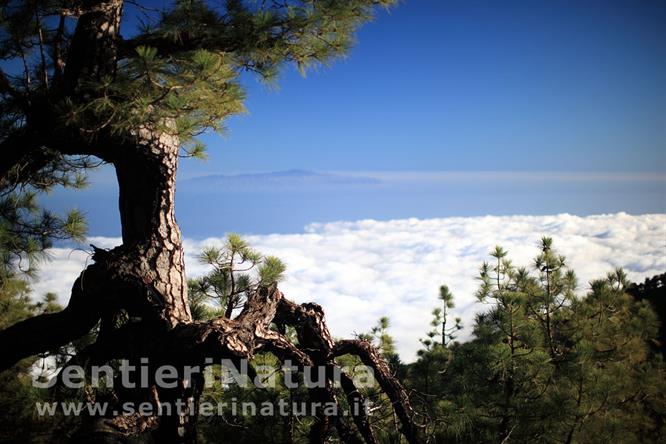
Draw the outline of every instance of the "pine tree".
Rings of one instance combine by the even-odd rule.
[[[243,111],[244,93],[237,78],[247,70],[269,81],[288,63],[304,70],[343,55],[351,46],[356,28],[373,17],[377,6],[391,6],[394,0],[290,0],[277,2],[178,0],[158,13],[139,3],[119,0],[43,1],[2,2],[0,54],[5,62],[0,74],[0,191],[3,202],[0,237],[4,264],[43,251],[55,237],[82,235],[83,223],[78,213],[58,217],[38,210],[33,196],[54,186],[82,186],[84,171],[101,163],[113,165],[118,182],[122,245],[110,250],[93,248],[92,262],[73,284],[69,304],[63,311],[31,317],[0,331],[0,341],[5,345],[0,360],[0,368],[8,368],[19,360],[69,343],[100,327],[95,343],[77,353],[74,363],[104,364],[112,357],[138,362],[143,357],[180,368],[199,364],[203,355],[251,358],[255,349],[269,350],[282,359],[292,358],[301,364],[334,366],[334,356],[353,352],[375,368],[403,426],[401,430],[411,443],[419,440],[406,393],[390,373],[375,350],[362,341],[333,341],[324,322],[322,308],[313,304],[296,305],[284,298],[275,285],[263,286],[245,297],[243,308],[233,319],[222,316],[206,322],[194,322],[188,299],[181,234],[174,215],[176,171],[181,156],[203,157],[203,147],[196,137],[204,132],[222,130],[225,118]],[[161,442],[192,442],[196,435],[196,420],[187,410],[145,417],[89,418],[77,437],[84,443],[102,439],[102,429],[133,439],[155,439]],[[139,388],[115,393],[118,404],[127,399],[157,404],[155,400],[198,399],[201,389],[196,383],[173,388]],[[311,430],[311,441],[324,441],[335,431],[345,440],[355,433],[344,417],[326,418],[319,412]],[[291,325],[299,329],[299,344],[293,344],[270,325]],[[335,400],[330,390],[312,393],[313,401]],[[127,30],[128,19],[141,15],[144,26]],[[239,302],[234,291],[228,294],[232,312]]]
[[[192,280],[188,283],[190,294],[190,308],[193,318],[199,320],[222,316],[230,319],[235,310],[241,309],[249,297],[261,287],[265,287],[275,284],[281,280],[287,266],[278,258],[273,256],[264,256],[251,248],[238,234],[232,233],[227,236],[227,242],[223,249],[212,247],[204,249],[200,256],[201,262],[212,267],[212,271],[199,279]],[[214,302],[215,309],[206,306],[206,302]],[[256,272],[254,277],[251,272]]]
[[[666,403],[664,395],[664,366],[659,351],[650,347],[659,332],[657,318],[648,301],[633,299],[626,291],[631,288],[623,271],[619,269],[591,283],[586,295],[580,296],[575,293],[576,280],[574,272],[566,267],[566,259],[555,252],[551,239],[543,238],[532,270],[514,266],[508,258],[508,253],[499,246],[491,252],[492,262],[483,264],[480,272],[479,301],[490,304],[489,310],[477,316],[473,342],[450,345],[448,362],[433,366],[436,371],[446,369],[446,382],[438,387],[432,385],[431,393],[441,400],[435,409],[431,407],[425,412],[441,421],[431,433],[437,439],[461,442],[658,442],[663,434]],[[421,358],[410,370],[414,372],[423,366]],[[410,386],[419,387],[417,380],[410,379]]]
[[[447,339],[452,342],[455,338],[454,333],[462,329],[461,318],[458,317],[454,318],[454,325],[448,328],[447,327],[447,322],[448,310],[452,309],[456,306],[453,301],[453,295],[445,284],[440,287],[439,300],[442,300],[442,308],[437,308],[432,311],[433,318],[431,325],[434,327],[441,325],[441,343],[445,348],[447,345]]]
[[[562,366],[562,378],[558,379],[560,389],[569,390],[565,411],[563,442],[605,442],[612,441],[633,442],[657,442],[664,431],[663,419],[666,414],[666,405],[663,361],[651,352],[649,342],[657,336],[656,316],[648,301],[635,302],[627,292],[629,283],[623,270],[619,268],[608,274],[606,278],[593,281],[588,295],[572,305],[572,317],[575,327],[572,334],[573,341],[566,366]]]

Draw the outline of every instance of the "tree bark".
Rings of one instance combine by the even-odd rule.
[[[317,304],[299,305],[287,300],[276,288],[262,288],[249,298],[240,314],[234,319],[221,317],[205,323],[194,323],[189,312],[181,235],[174,215],[176,174],[179,144],[178,137],[141,128],[130,138],[125,138],[111,158],[117,172],[123,244],[111,250],[96,250],[93,256],[95,263],[86,268],[74,285],[69,305],[63,312],[29,319],[0,332],[0,342],[11,345],[0,357],[0,367],[5,368],[22,358],[62,345],[84,334],[101,320],[112,319],[122,309],[129,314],[131,322],[119,328],[114,327],[113,322],[102,322],[96,344],[81,352],[71,363],[103,364],[112,359],[127,359],[134,365],[147,357],[149,373],[165,363],[181,370],[186,366],[204,366],[204,358],[251,359],[256,352],[269,351],[282,360],[290,359],[302,369],[306,366],[325,366],[327,375],[325,387],[310,389],[311,402],[338,402],[332,379],[336,356],[347,353],[356,354],[375,371],[381,387],[388,394],[402,423],[402,430],[410,444],[419,441],[408,396],[373,346],[363,341],[333,341],[325,322],[323,309]],[[81,429],[76,436],[78,442],[123,442],[130,437],[136,441],[168,443],[190,443],[196,441],[196,416],[188,409],[149,416],[132,415],[84,418]],[[197,400],[202,389],[200,377],[195,377],[188,386],[183,379],[174,390],[157,387],[128,389],[121,386],[115,390],[114,404],[149,402],[157,408],[160,404]],[[312,443],[325,442],[335,428],[343,442],[362,442],[344,416],[328,417],[320,410],[309,437]],[[357,412],[351,416],[364,441],[373,444],[375,438],[367,417]],[[298,335],[299,347],[271,328],[272,324],[294,326]],[[362,398],[349,378],[343,380],[344,392],[349,400],[356,403]]]
[[[77,88],[81,86],[85,81],[98,81],[107,76],[114,76],[117,62],[117,47],[124,0],[84,0],[81,5],[83,10],[77,21],[77,25],[70,44],[64,76],[64,95],[74,95]]]
[[[185,276],[184,255],[180,231],[175,218],[175,185],[179,146],[179,139],[173,135],[155,133],[147,129],[139,129],[138,134],[138,144],[120,148],[113,161],[119,185],[119,206],[122,231],[125,264],[118,264],[123,273],[141,280],[155,297],[149,301],[155,305],[158,317],[172,327],[181,322],[191,322],[191,317],[187,296],[187,284]]]
[[[71,363],[103,364],[112,359],[126,359],[135,364],[147,357],[149,373],[159,366],[167,364],[181,370],[186,366],[203,366],[205,358],[251,359],[256,352],[269,351],[282,360],[290,359],[302,369],[306,366],[320,365],[326,367],[326,387],[310,390],[311,401],[338,403],[332,378],[336,355],[354,354],[373,369],[381,388],[387,393],[402,424],[402,432],[411,444],[420,441],[408,395],[374,347],[366,341],[334,341],[325,323],[323,309],[317,304],[299,305],[287,300],[275,287],[261,288],[249,298],[240,314],[234,319],[222,317],[203,323],[192,322],[188,301],[181,236],[174,214],[175,183],[179,144],[177,137],[142,128],[118,147],[112,158],[119,184],[119,202],[123,244],[111,250],[96,250],[93,256],[95,263],[86,268],[74,285],[69,305],[63,312],[29,319],[0,332],[0,342],[10,345],[0,356],[0,368],[6,368],[20,359],[64,344],[84,334],[101,320],[112,319],[122,309],[128,313],[131,321],[117,329],[112,322],[102,322],[96,343],[81,352]],[[131,415],[85,418],[76,438],[80,443],[124,442],[131,437],[136,442],[191,443],[196,441],[196,416],[185,410],[149,416]],[[175,390],[157,387],[128,389],[121,387],[115,390],[114,404],[149,402],[156,407],[163,403],[196,401],[202,389],[200,378],[196,377],[188,386],[183,379]],[[321,443],[328,439],[334,428],[344,443],[362,442],[344,416],[327,417],[320,411],[310,434],[310,442]],[[365,442],[374,443],[375,438],[367,416],[356,411],[353,422]],[[273,324],[294,326],[298,335],[298,347],[272,328]],[[344,393],[351,402],[358,403],[362,397],[347,377],[343,382]]]

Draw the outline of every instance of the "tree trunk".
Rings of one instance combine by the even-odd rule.
[[[117,40],[119,33],[124,0],[87,0],[80,5],[84,9],[78,18],[76,28],[69,48],[64,79],[64,94],[69,95],[74,95],[77,88],[86,81],[98,81],[104,77],[115,75],[117,55]]]
[[[172,365],[183,376],[183,367],[190,363],[176,359],[170,359],[163,347],[175,327],[192,322],[188,301],[181,233],[175,219],[174,202],[179,140],[175,136],[142,128],[132,137],[126,139],[113,156],[119,187],[119,204],[123,244],[109,251],[96,250],[95,261],[103,266],[106,274],[99,276],[99,285],[114,289],[115,303],[103,315],[98,341],[95,363],[102,364],[113,357],[113,350],[120,346],[120,357],[128,360],[131,365],[146,367],[151,376],[159,365]],[[119,436],[141,435],[144,431],[153,430],[152,437],[163,443],[193,442],[196,436],[195,419],[187,407],[178,411],[173,407],[177,401],[186,404],[190,400],[198,398],[201,388],[198,377],[191,381],[180,380],[177,388],[166,389],[153,384],[149,387],[117,387],[113,404],[120,407],[126,402],[152,404],[156,414],[145,418],[138,415],[128,417],[90,418],[83,426],[78,439],[82,442],[106,440],[115,433]],[[118,329],[112,321],[122,308],[130,315],[130,322]],[[158,414],[159,405],[169,402],[172,407],[170,413]],[[86,272],[86,280],[94,283],[97,275],[88,276]]]
[[[181,234],[175,219],[174,200],[180,138],[166,131],[159,132],[147,123],[130,134],[112,135],[100,131],[91,141],[77,133],[73,138],[77,145],[76,154],[97,155],[115,166],[119,189],[119,206],[123,244],[110,250],[94,249],[94,263],[86,268],[75,282],[68,307],[59,313],[37,316],[0,331],[0,371],[22,359],[67,344],[100,325],[96,342],[79,352],[68,365],[103,365],[114,359],[127,359],[131,365],[146,365],[149,376],[161,365],[174,366],[181,378],[176,388],[161,388],[151,378],[149,387],[126,387],[116,383],[110,399],[91,399],[97,402],[109,402],[116,408],[126,402],[151,404],[156,414],[148,415],[115,413],[104,417],[84,417],[74,440],[81,443],[123,443],[128,442],[191,443],[196,441],[196,410],[203,380],[199,374],[186,382],[183,370],[185,366],[203,366],[206,358],[251,359],[256,352],[265,351],[275,354],[280,360],[291,359],[302,369],[308,365],[324,365],[329,376],[336,365],[335,358],[343,354],[356,354],[375,371],[380,386],[389,396],[402,423],[402,431],[410,444],[420,441],[407,394],[376,350],[365,341],[334,341],[325,324],[323,310],[316,304],[299,305],[286,300],[275,286],[259,288],[248,300],[237,318],[220,317],[207,322],[193,322],[189,308]],[[115,76],[118,33],[123,4],[122,0],[90,0],[81,2],[77,26],[71,41],[63,82],[63,97],[86,101],[87,82]],[[343,442],[358,442],[358,436],[343,416],[330,418],[318,413],[310,438],[317,443],[327,440],[334,428]],[[362,412],[353,415],[354,424],[367,443],[376,441],[368,419]],[[311,400],[337,402],[331,378],[327,376],[326,387],[310,391]],[[300,341],[298,347],[272,328],[273,324],[294,326]],[[362,402],[352,380],[345,379],[344,391],[350,402]],[[0,157],[0,183],[19,159]],[[158,410],[160,405],[180,401],[191,407],[160,414]],[[128,321],[118,322],[121,313],[127,313]],[[63,155],[73,152],[61,150]]]
[[[119,187],[119,206],[122,230],[123,246],[122,261],[116,263],[121,276],[141,282],[143,289],[141,295],[146,299],[142,305],[151,308],[139,317],[148,321],[143,323],[149,331],[141,331],[139,341],[152,338],[147,348],[166,340],[165,335],[180,323],[188,323],[192,321],[187,295],[187,284],[181,235],[175,217],[175,190],[179,143],[177,136],[156,133],[142,128],[138,133],[139,144],[121,148],[114,161]],[[159,426],[155,433],[159,443],[191,442],[196,438],[195,417],[186,409],[180,412],[172,411],[167,415],[160,416]],[[198,396],[201,387],[187,387],[182,379],[177,389],[164,389],[155,385],[141,397],[147,398],[157,407],[159,403],[185,401]],[[148,351],[138,358],[148,358],[150,370],[164,364],[172,364],[180,371],[182,363],[164,362],[164,357],[153,356]],[[131,393],[129,398],[136,399],[136,393]]]
[[[315,304],[296,304],[285,299],[276,287],[262,287],[248,299],[237,318],[220,317],[207,322],[193,322],[188,306],[181,237],[174,215],[175,180],[179,146],[177,137],[148,131],[144,127],[134,135],[136,143],[129,143],[129,137],[119,146],[112,159],[118,176],[123,244],[111,250],[95,249],[94,261],[75,282],[68,307],[62,313],[29,319],[0,332],[0,343],[9,344],[9,353],[0,354],[0,369],[8,367],[19,359],[71,341],[102,320],[96,343],[79,352],[68,365],[102,365],[114,359],[127,359],[132,366],[145,363],[150,376],[161,365],[171,365],[183,376],[185,366],[204,366],[206,359],[250,359],[259,351],[271,352],[282,361],[290,358],[302,372],[306,366],[321,365],[327,369],[326,387],[310,389],[310,401],[338,403],[331,376],[336,365],[335,357],[353,353],[374,370],[379,385],[387,393],[402,424],[401,430],[410,444],[421,441],[408,395],[374,347],[365,341],[334,341],[326,325],[322,308]],[[195,375],[188,385],[183,377],[176,388],[160,388],[152,379],[149,387],[127,387],[115,384],[112,399],[92,399],[97,402],[110,402],[114,408],[127,402],[152,404],[156,414],[148,416],[139,414],[84,418],[74,441],[81,443],[118,443],[131,442],[192,443],[196,441],[196,404],[202,389],[202,377]],[[361,442],[343,413],[333,418],[324,416],[320,409],[310,435],[310,442],[319,443],[328,440],[335,429],[343,443]],[[356,427],[365,441],[371,444],[375,439],[368,420],[361,412],[352,415]],[[293,325],[300,341],[297,347],[272,326]],[[344,390],[347,398],[357,403],[361,400],[352,382],[345,379]],[[173,407],[177,401],[189,407],[159,414],[158,406],[169,403]],[[122,309],[129,315],[129,321],[120,326],[113,321]],[[45,341],[42,336],[48,331],[49,339]]]
[[[156,315],[170,327],[192,320],[187,299],[187,284],[185,276],[184,256],[180,231],[175,218],[175,190],[179,143],[178,137],[166,134],[157,134],[143,128],[139,133],[139,142],[137,146],[123,147],[113,161],[118,179],[119,191],[119,206],[122,230],[123,246],[129,256],[135,256],[134,260],[127,264],[125,272],[140,278],[157,298],[151,301],[157,309]]]

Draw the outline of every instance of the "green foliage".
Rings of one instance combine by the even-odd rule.
[[[646,279],[643,283],[630,285],[626,290],[638,301],[648,301],[657,314],[657,318],[659,333],[658,338],[651,340],[650,344],[653,350],[661,352],[662,356],[666,357],[666,273]]]
[[[433,329],[426,336],[416,362],[405,366],[395,351],[395,339],[389,334],[390,320],[383,316],[369,332],[358,336],[373,342],[389,362],[396,375],[407,385],[427,436],[435,442],[629,442],[659,442],[663,435],[666,406],[663,360],[650,346],[657,334],[657,318],[648,301],[635,299],[626,292],[630,286],[623,271],[619,269],[592,283],[585,298],[575,295],[576,275],[566,267],[566,259],[554,252],[552,240],[544,238],[531,269],[513,266],[506,251],[498,247],[490,253],[493,261],[481,267],[477,296],[492,308],[476,317],[473,340],[465,343],[438,341],[447,311],[454,308],[453,296],[445,285],[440,288],[439,299],[442,305],[433,311]],[[283,440],[291,436],[297,441],[306,437],[308,418],[280,418],[276,421],[242,415],[234,418],[210,417],[203,426],[204,440],[233,431],[239,440]],[[360,389],[362,395],[373,402],[372,424],[380,442],[398,442],[399,436],[390,413],[390,400],[376,387]],[[215,399],[255,401],[286,399],[307,399],[307,392],[290,392],[281,386],[271,390],[253,388],[249,390],[232,386],[218,389]],[[231,237],[224,249],[209,249],[203,254],[208,262],[229,262],[229,250],[252,252],[239,237]],[[338,364],[352,368],[360,363],[357,357],[343,356],[336,359]],[[458,330],[460,322],[457,318],[452,329]]]
[[[364,399],[370,403],[373,412],[370,416],[369,420],[371,424],[379,442],[398,442],[398,433],[396,435],[395,420],[392,403],[386,394],[376,384],[370,387],[357,387]],[[398,380],[404,380],[406,373],[406,366],[401,360],[395,348],[396,342],[394,338],[389,332],[391,325],[390,319],[386,316],[382,316],[368,332],[359,334],[357,338],[371,342],[379,351],[388,364],[391,371]],[[350,355],[346,355],[336,358],[336,364],[345,369],[351,378],[360,377],[364,378],[367,374],[360,359],[356,356]],[[338,398],[344,401],[345,397],[344,393],[339,393]],[[346,403],[343,403],[343,408],[346,408]]]
[[[453,297],[453,296],[449,289],[447,285],[442,285],[440,288],[439,299],[442,300],[446,308],[454,308]]]
[[[221,131],[223,120],[232,115],[244,112],[244,93],[238,81],[238,74],[246,69],[255,72],[266,81],[274,80],[281,66],[293,62],[302,73],[309,68],[345,54],[352,44],[355,31],[360,24],[372,18],[374,5],[389,6],[393,1],[374,1],[362,0],[259,2],[228,0],[219,7],[202,0],[176,1],[173,7],[145,25],[140,35],[132,40],[139,45],[119,61],[114,77],[108,77],[82,86],[93,99],[84,103],[64,102],[63,114],[67,116],[66,125],[80,127],[92,134],[108,129],[117,134],[128,134],[145,127],[180,136],[187,156],[202,157],[204,146],[193,138],[207,130]]]
[[[308,394],[300,377],[298,388],[289,389],[285,385],[280,361],[271,354],[261,353],[254,358],[251,364],[259,379],[265,381],[267,377],[274,378],[276,385],[267,384],[263,387],[255,385],[254,381],[247,387],[240,386],[226,376],[219,366],[215,367],[212,373],[215,377],[216,383],[204,390],[201,398],[201,402],[209,402],[216,406],[224,405],[221,415],[200,416],[198,441],[205,443],[218,443],[222,435],[225,442],[237,443],[262,442],[306,442],[313,419],[308,416],[279,415],[279,401],[283,400],[300,405],[308,400]],[[276,415],[263,415],[259,414],[261,408],[266,402],[275,406]],[[249,403],[256,407],[257,414],[253,414]]]
[[[60,18],[71,14],[72,4],[55,0],[42,2],[3,2],[0,24],[3,34],[0,44],[0,58],[12,61],[16,69],[0,75],[0,107],[4,114],[0,122],[0,140],[8,139],[25,126],[26,100],[42,101],[62,117],[53,123],[88,134],[91,140],[101,132],[130,136],[143,127],[180,136],[186,155],[201,156],[203,145],[192,139],[205,130],[221,131],[224,118],[244,111],[244,93],[238,81],[240,72],[252,71],[265,80],[273,80],[284,65],[292,64],[302,71],[344,55],[351,47],[357,27],[373,18],[375,6],[391,7],[396,0],[289,0],[280,2],[179,0],[160,11],[144,9],[141,28],[131,39],[126,36],[118,40],[117,60],[105,61],[114,65],[111,73],[81,79],[74,91],[63,91],[62,58],[71,42],[71,22]],[[59,163],[62,156],[55,155],[51,162]]]
[[[46,259],[45,250],[51,246],[54,239],[69,239],[82,240],[87,228],[82,213],[76,209],[63,216],[59,216],[38,206],[36,193],[27,191],[20,193],[11,192],[4,195],[0,194],[0,282],[14,275],[18,270],[28,275],[34,275],[39,262]]]
[[[441,339],[440,345],[447,346],[447,342],[453,341],[456,338],[455,333],[463,328],[461,318],[457,317],[454,318],[454,325],[447,327],[447,323],[448,311],[454,308],[453,295],[445,284],[440,287],[439,298],[442,302],[442,308],[435,308],[432,312],[433,318],[431,322],[433,329],[427,333],[428,339],[422,341],[426,347],[430,347],[436,343],[435,338],[439,332]],[[438,326],[442,330],[437,331]]]
[[[245,93],[239,81],[241,72],[252,71],[265,80],[275,79],[281,67],[292,64],[302,71],[344,55],[351,45],[358,26],[371,19],[377,6],[390,7],[395,0],[293,0],[264,2],[235,0],[217,2],[198,0],[179,0],[158,11],[134,2],[126,8],[141,7],[143,24],[138,30],[124,25],[107,27],[106,31],[122,29],[126,35],[111,35],[110,44],[98,57],[76,58],[73,36],[77,20],[94,8],[93,4],[58,0],[38,1],[4,1],[0,3],[0,58],[5,62],[0,70],[0,143],[3,155],[0,164],[0,244],[4,268],[22,259],[21,268],[34,269],[35,259],[56,239],[80,237],[86,229],[81,214],[56,215],[39,209],[35,196],[58,186],[79,188],[85,185],[85,171],[106,161],[112,162],[115,148],[126,142],[135,143],[146,133],[178,137],[183,156],[205,158],[205,147],[196,137],[207,131],[222,131],[227,117],[244,112]],[[279,263],[269,260],[263,270],[267,281],[274,280],[280,273]]]
[[[283,279],[286,266],[279,258],[272,256],[265,256],[250,247],[238,234],[232,233],[227,236],[227,240],[223,248],[211,247],[205,248],[200,255],[201,262],[212,267],[211,272],[201,278],[189,280],[190,306],[194,319],[208,319],[218,316],[232,317],[233,311],[242,307],[247,297],[259,287],[268,286]]]
[[[3,280],[0,286],[0,328],[3,329],[21,320],[31,316],[35,311],[35,307],[31,301],[29,296],[30,292],[30,288],[25,280],[13,278]]]
[[[259,267],[258,269],[259,277],[259,285],[266,286],[279,281],[283,279],[283,274],[286,270],[286,265],[278,258],[274,256],[267,256]]]
[[[51,395],[47,391],[33,387],[31,382],[33,372],[40,370],[38,364],[45,364],[48,355],[43,356],[26,358],[14,366],[0,373],[0,441],[5,442],[57,442],[56,435],[59,429],[59,422],[63,424],[62,418],[48,417],[35,417],[35,402],[49,400]],[[49,313],[63,309],[56,302],[55,295],[51,293],[45,295],[42,301],[34,303],[30,294],[30,289],[25,279],[13,277],[6,277],[0,284],[0,330],[27,318],[44,313]],[[50,357],[57,359],[57,352]]]
[[[219,52],[200,49],[183,52],[168,58],[159,57],[156,47],[140,46],[136,49],[136,57],[130,58],[119,65],[116,76],[88,86],[94,99],[82,104],[68,103],[66,107],[67,125],[79,127],[91,133],[105,129],[114,134],[122,135],[131,133],[139,128],[143,128],[178,136],[188,156],[203,157],[205,146],[194,138],[208,129],[222,131],[222,121],[229,116],[243,112],[244,94],[236,80],[238,74],[230,63],[229,56]]]
[[[281,65],[287,62],[295,63],[300,70],[345,54],[353,42],[354,33],[359,25],[373,17],[373,6],[380,5],[386,7],[393,5],[395,0],[304,0],[277,2],[258,2],[235,0],[224,1],[222,8],[214,8],[208,1],[178,1],[173,9],[162,14],[156,25],[147,28],[139,40],[150,42],[163,37],[176,44],[186,41],[194,41],[204,48],[219,48],[232,49],[233,64],[239,68],[252,70],[267,79],[274,79]]]
[[[480,301],[490,304],[490,310],[477,316],[473,340],[462,344],[454,343],[445,349],[431,339],[419,354],[419,360],[409,367],[408,385],[422,395],[414,397],[426,420],[426,431],[435,441],[479,442],[658,442],[663,433],[666,408],[663,360],[649,346],[657,335],[658,324],[655,313],[647,301],[635,301],[627,292],[629,285],[625,273],[618,269],[591,283],[587,297],[575,296],[576,279],[573,271],[567,268],[565,258],[554,252],[552,239],[544,238],[534,262],[534,271],[514,266],[508,258],[508,253],[499,246],[491,252],[492,262],[483,264],[480,271],[478,297]]]
[[[388,317],[384,316],[378,320],[378,322],[371,330],[369,335],[367,335],[368,339],[374,342],[377,347],[384,357],[385,359],[389,359],[396,354],[395,346],[395,342],[392,336],[388,334],[388,330],[390,327],[390,321]]]

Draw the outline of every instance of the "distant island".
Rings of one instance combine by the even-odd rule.
[[[234,174],[216,174],[197,177],[183,180],[184,185],[224,187],[249,186],[279,186],[284,187],[308,185],[309,186],[374,184],[379,184],[383,182],[380,179],[367,176],[358,176],[350,174],[344,174],[325,172],[318,172],[296,169],[282,171]]]

